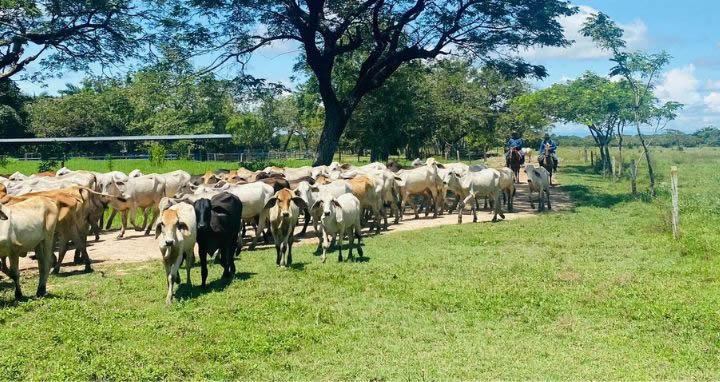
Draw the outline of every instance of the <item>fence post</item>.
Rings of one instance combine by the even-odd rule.
[[[584,163],[587,163],[588,161],[588,149],[586,148],[583,149],[584,153],[583,157],[584,159]]]
[[[632,159],[630,165],[630,169],[629,167],[631,182],[631,190],[633,195],[637,195],[637,182],[636,184],[637,176],[637,163],[635,159]]]
[[[594,167],[595,166],[594,161],[594,151],[591,151],[590,154],[591,167]]]
[[[671,182],[672,204],[672,223],[673,235],[675,239],[678,239],[680,235],[679,220],[678,188],[678,170],[676,166],[671,166]]]

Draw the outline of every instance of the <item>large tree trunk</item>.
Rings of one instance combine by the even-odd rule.
[[[324,126],[316,152],[317,155],[313,166],[328,165],[333,161],[333,157],[338,147],[340,139],[349,119],[349,115],[346,116],[340,105],[333,105],[325,104],[325,117]]]

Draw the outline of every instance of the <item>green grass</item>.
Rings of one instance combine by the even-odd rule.
[[[0,346],[3,350],[0,374],[7,379],[242,379],[258,380],[555,379],[717,379],[720,375],[720,292],[718,251],[720,245],[716,163],[720,160],[720,150],[658,151],[659,198],[629,197],[629,183],[604,180],[581,164],[576,149],[561,152],[564,167],[559,179],[578,204],[573,211],[505,222],[444,227],[365,238],[366,261],[337,264],[332,255],[321,265],[311,246],[296,247],[294,270],[276,270],[273,251],[243,252],[235,281],[222,283],[218,264],[211,266],[209,292],[181,285],[175,305],[165,307],[163,271],[159,262],[98,267],[96,273],[49,279],[50,297],[13,303],[11,285],[5,280],[0,291]],[[675,242],[669,231],[669,200],[666,174],[670,165],[679,165],[683,238]],[[32,292],[37,280],[23,279],[24,292]],[[199,283],[199,269],[193,269],[193,282]],[[639,189],[647,187],[643,176]]]
[[[102,172],[114,170],[127,173],[135,169],[139,169],[144,173],[150,173],[155,172],[159,173],[173,171],[179,169],[185,170],[194,175],[200,175],[210,170],[225,169],[236,169],[240,165],[252,170],[262,169],[268,166],[280,166],[297,167],[311,165],[313,161],[309,159],[295,159],[256,161],[240,164],[236,162],[220,161],[208,161],[204,162],[188,160],[167,160],[160,166],[156,166],[146,159],[117,159],[113,161],[88,159],[70,159],[64,165],[73,170],[84,170]],[[0,166],[0,174],[8,175],[18,171],[24,174],[29,175],[38,172],[38,168],[41,162],[36,160],[19,160],[15,158],[8,158],[8,163],[4,166]],[[344,155],[341,162],[357,165],[370,163],[369,157],[365,156],[361,157]],[[409,164],[409,161],[402,158],[392,157],[402,164]],[[337,154],[334,160],[341,160]],[[58,161],[58,166],[52,170],[57,170],[60,166]]]

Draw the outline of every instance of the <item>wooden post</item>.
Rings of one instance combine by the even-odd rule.
[[[629,167],[631,182],[631,190],[633,195],[637,195],[637,182],[636,184],[637,176],[637,163],[635,159],[632,159],[630,165],[630,169]]]
[[[586,148],[584,148],[584,152],[583,156],[584,160],[584,163],[587,163],[588,161],[588,149]]]
[[[671,183],[672,205],[672,223],[673,235],[675,239],[678,239],[680,235],[679,220],[678,188],[678,170],[676,166],[671,166]]]
[[[595,166],[594,161],[594,151],[591,151],[590,154],[591,167],[594,167]]]

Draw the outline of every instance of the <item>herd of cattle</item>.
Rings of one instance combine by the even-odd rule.
[[[62,169],[54,173],[44,173],[27,176],[17,173],[0,180],[0,269],[14,281],[16,299],[22,296],[19,279],[19,258],[34,250],[39,270],[38,296],[45,295],[48,272],[58,273],[70,241],[74,244],[76,263],[84,263],[87,271],[92,269],[87,250],[87,236],[92,233],[99,240],[105,209],[113,210],[104,229],[109,229],[117,212],[121,214],[121,228],[118,239],[124,236],[129,218],[135,228],[149,234],[153,229],[166,269],[168,304],[172,301],[174,283],[180,283],[179,268],[185,262],[189,284],[196,243],[201,264],[202,287],[206,286],[208,257],[217,252],[224,271],[223,278],[236,274],[234,260],[242,247],[247,225],[255,229],[249,248],[253,248],[261,237],[275,242],[277,266],[286,267],[292,265],[292,249],[296,226],[303,214],[302,236],[311,222],[318,237],[323,263],[332,244],[337,243],[339,261],[343,260],[342,243],[346,235],[349,241],[348,259],[353,257],[353,247],[362,257],[361,226],[369,226],[377,232],[388,227],[388,217],[393,216],[395,225],[401,220],[406,207],[409,203],[417,219],[421,208],[435,217],[445,211],[457,211],[459,224],[465,205],[469,204],[476,222],[480,199],[491,205],[494,222],[498,215],[503,218],[503,204],[512,212],[518,174],[507,168],[495,169],[461,163],[440,164],[431,157],[424,162],[416,159],[411,167],[402,168],[395,162],[354,166],[335,162],[328,166],[292,168],[268,167],[261,171],[238,170],[210,172],[195,177],[181,170],[160,174],[142,174],[138,169],[126,174],[116,171],[105,173]],[[534,209],[533,193],[539,193],[539,209],[550,208],[549,177],[545,169],[527,165],[526,169],[531,205]],[[143,212],[143,223],[137,226],[136,212]]]

